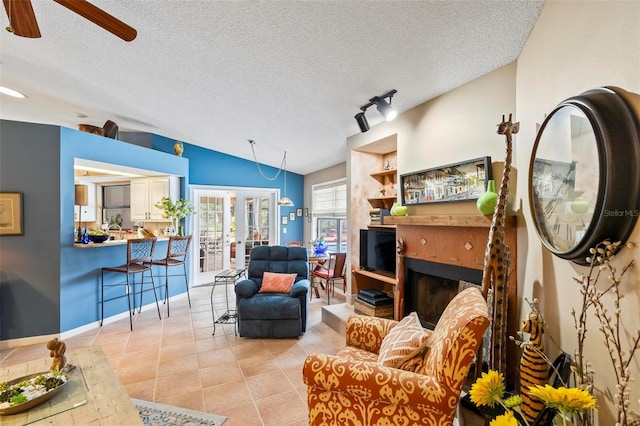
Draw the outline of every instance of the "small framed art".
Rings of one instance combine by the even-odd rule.
[[[0,236],[23,235],[23,209],[22,204],[23,192],[2,192],[0,195]]]

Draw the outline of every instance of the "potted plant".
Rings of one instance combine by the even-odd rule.
[[[180,222],[184,217],[192,215],[195,213],[195,209],[189,200],[181,199],[175,201],[168,197],[164,197],[159,201],[153,205],[163,211],[163,218],[170,219],[174,228],[174,232],[177,231],[178,235],[183,235],[183,229]]]

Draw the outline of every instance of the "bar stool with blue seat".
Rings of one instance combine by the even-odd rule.
[[[161,318],[158,300],[151,266],[156,244],[156,238],[127,239],[127,251],[126,264],[119,266],[102,268],[101,291],[101,316],[100,325],[102,326],[104,318],[104,306],[105,302],[125,297],[127,297],[130,321],[130,329],[133,330],[132,321],[132,317],[135,312],[136,304],[136,276],[140,273],[140,302],[139,313],[142,306],[142,298],[145,285],[151,284],[154,293],[159,319]],[[118,273],[126,275],[126,281],[112,284],[105,284],[105,272],[110,273]],[[111,287],[125,287],[125,294],[105,299],[105,289]],[[149,271],[150,281],[145,281],[145,273]],[[133,310],[131,302],[133,297]]]
[[[150,263],[153,265],[160,266],[164,266],[165,274],[164,273],[165,278],[164,301],[167,305],[167,316],[169,316],[169,301],[168,297],[169,279],[170,276],[184,276],[185,284],[190,309],[191,307],[187,272],[186,267],[186,257],[188,253],[192,238],[191,234],[187,236],[170,236],[168,244],[167,254],[164,259],[154,260]],[[169,267],[178,267],[183,266],[183,272],[181,273],[169,275]]]

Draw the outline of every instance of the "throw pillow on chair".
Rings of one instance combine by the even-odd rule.
[[[289,293],[294,283],[298,273],[287,274],[267,272],[264,272],[263,277],[262,285],[259,291],[261,293],[269,292],[270,293]]]

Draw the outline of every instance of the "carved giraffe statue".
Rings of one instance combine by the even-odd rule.
[[[512,160],[512,135],[517,133],[519,129],[519,123],[512,123],[512,113],[507,122],[502,115],[502,121],[498,126],[497,134],[505,135],[506,143],[506,157],[497,200],[488,237],[488,242],[485,252],[482,285],[482,291],[485,299],[489,299],[489,291],[492,291],[491,321],[489,351],[489,368],[505,374],[506,366],[506,357],[507,335],[506,326],[508,294],[508,285],[511,266],[511,256],[509,248],[505,245],[505,228],[506,208]]]

